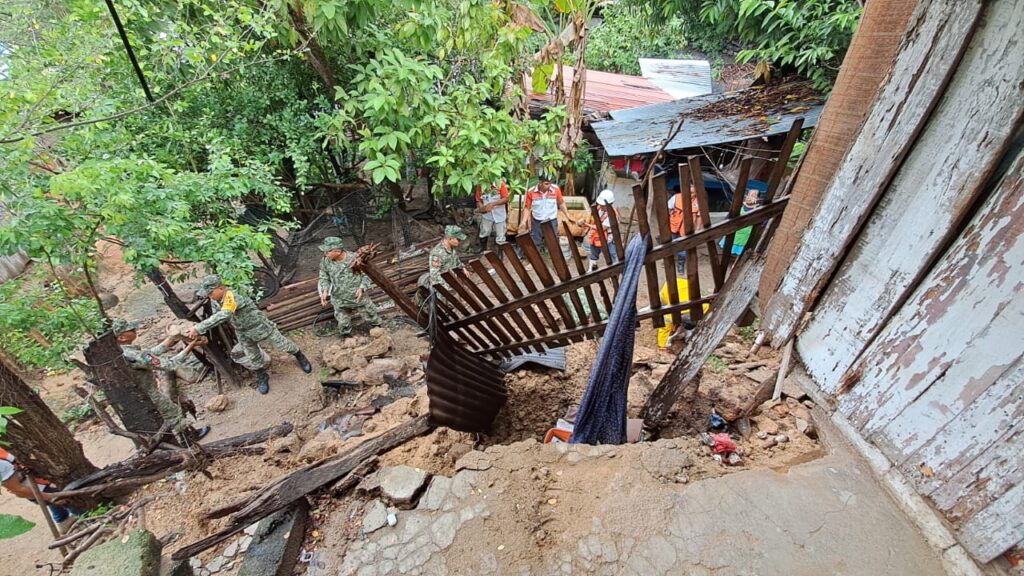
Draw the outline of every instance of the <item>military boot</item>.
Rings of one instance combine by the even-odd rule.
[[[257,379],[257,389],[260,394],[267,394],[269,391],[269,376],[265,369],[259,369],[256,371]]]
[[[294,355],[299,365],[303,371],[308,374],[312,372],[312,366],[308,360],[301,351],[297,351]]]

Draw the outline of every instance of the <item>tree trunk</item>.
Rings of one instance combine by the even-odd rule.
[[[23,412],[11,417],[3,440],[19,462],[29,468],[33,474],[62,486],[96,471],[96,467],[85,457],[82,446],[40,397],[27,384],[15,370],[12,362],[0,354],[0,405],[20,408]]]
[[[123,352],[112,332],[107,332],[88,344],[84,352],[90,380],[105,392],[107,400],[119,417],[126,430],[140,434],[151,435],[159,432],[164,424],[164,420],[157,407],[145,390],[150,386],[155,387],[155,383],[146,383],[144,379],[153,379],[153,372],[133,369],[124,357]]]

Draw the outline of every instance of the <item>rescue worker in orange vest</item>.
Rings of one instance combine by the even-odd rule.
[[[684,200],[682,192],[677,192],[669,198],[668,205],[671,231],[673,240],[685,235],[684,222]],[[703,229],[703,224],[700,218],[699,204],[695,190],[692,185],[690,189],[691,207],[695,232]],[[685,274],[687,256],[685,251],[679,251],[677,259],[677,273],[681,274]]]
[[[603,246],[598,228],[599,225],[604,228],[605,236],[608,242],[608,247],[613,264],[618,260],[617,249],[612,233],[611,222],[609,211],[615,211],[616,219],[620,216],[614,205],[614,195],[611,190],[605,189],[598,196],[596,200],[598,214],[600,222],[595,222],[592,215],[590,221],[589,248],[590,271],[595,271],[598,267],[598,263]]]
[[[568,221],[572,221],[563,199],[561,189],[547,176],[542,176],[538,184],[527,191],[524,208],[519,226],[520,233],[530,233],[534,243],[540,250],[544,248],[542,226],[550,226],[555,233],[556,238],[559,234],[558,215],[562,213]],[[586,221],[579,221],[579,225],[584,225]]]
[[[4,487],[14,495],[35,502],[35,496],[29,483],[31,475],[27,469],[16,463],[14,456],[4,448],[0,447],[0,481]],[[72,516],[78,516],[81,512],[71,507],[53,504],[48,501],[48,493],[56,491],[55,487],[47,480],[39,478],[32,478],[46,504],[54,523],[60,527],[62,533],[72,521]]]

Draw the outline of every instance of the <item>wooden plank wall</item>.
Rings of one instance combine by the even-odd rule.
[[[830,186],[778,291],[767,303],[762,325],[779,347],[798,331],[796,348],[809,373],[860,435],[877,446],[950,523],[964,548],[979,561],[988,562],[1024,538],[1024,342],[1020,326],[1024,325],[1024,157],[1020,140],[1024,117],[1024,66],[1018,36],[1024,25],[1024,4],[1010,0],[979,1],[921,0],[891,73],[859,135]]]
[[[888,187],[943,93],[980,20],[984,3],[979,0],[921,0],[912,18],[909,30],[886,82],[882,87],[858,137],[840,167],[821,202],[818,213],[811,222],[778,290],[764,306],[762,328],[772,336],[772,345],[778,347],[788,342],[838,265],[837,255],[841,255],[854,239],[879,198]]]
[[[928,269],[927,265],[948,246],[984,191],[986,183],[1004,155],[1024,115],[1024,62],[1016,32],[1024,28],[1024,3],[998,3],[977,30],[953,78],[906,159],[880,201],[816,308],[813,317],[799,339],[798,348],[808,371],[826,393],[836,393],[841,378]],[[852,191],[860,189],[856,182],[850,182]]]
[[[838,396],[838,408],[860,432],[882,450],[958,529],[962,545],[978,559],[987,562],[1024,537],[1024,502],[1019,495],[1024,477],[1024,461],[1019,454],[1024,426],[1024,339],[1020,330],[1024,323],[1024,170],[1024,155],[1018,151],[1015,163],[963,233],[868,348],[847,383],[849,391]]]

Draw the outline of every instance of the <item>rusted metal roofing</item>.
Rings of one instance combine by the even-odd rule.
[[[674,97],[650,80],[641,77],[587,70],[584,100],[584,109],[588,112],[605,112],[673,101]],[[530,100],[541,104],[554,105],[555,81],[551,81],[548,93],[530,94]],[[570,89],[574,71],[566,65],[564,82],[566,92]]]
[[[639,62],[643,77],[650,79],[654,84],[672,95],[675,99],[688,98],[710,94],[714,91],[710,63],[705,60],[656,59],[640,58]]]
[[[809,88],[806,83],[791,83],[778,86],[753,88],[724,94],[708,95],[613,112],[612,120],[596,122],[591,125],[609,156],[627,156],[656,152],[668,135],[673,122],[680,118],[684,119],[684,126],[667,146],[666,151],[740,141],[755,137],[775,135],[788,132],[797,118],[804,118],[803,128],[815,127],[824,105],[824,98]]]
[[[507,400],[507,394],[502,375],[498,368],[486,360],[465,350],[444,331],[438,330],[427,364],[426,377],[430,420],[433,424],[467,432],[485,432],[489,430],[496,416]]]

